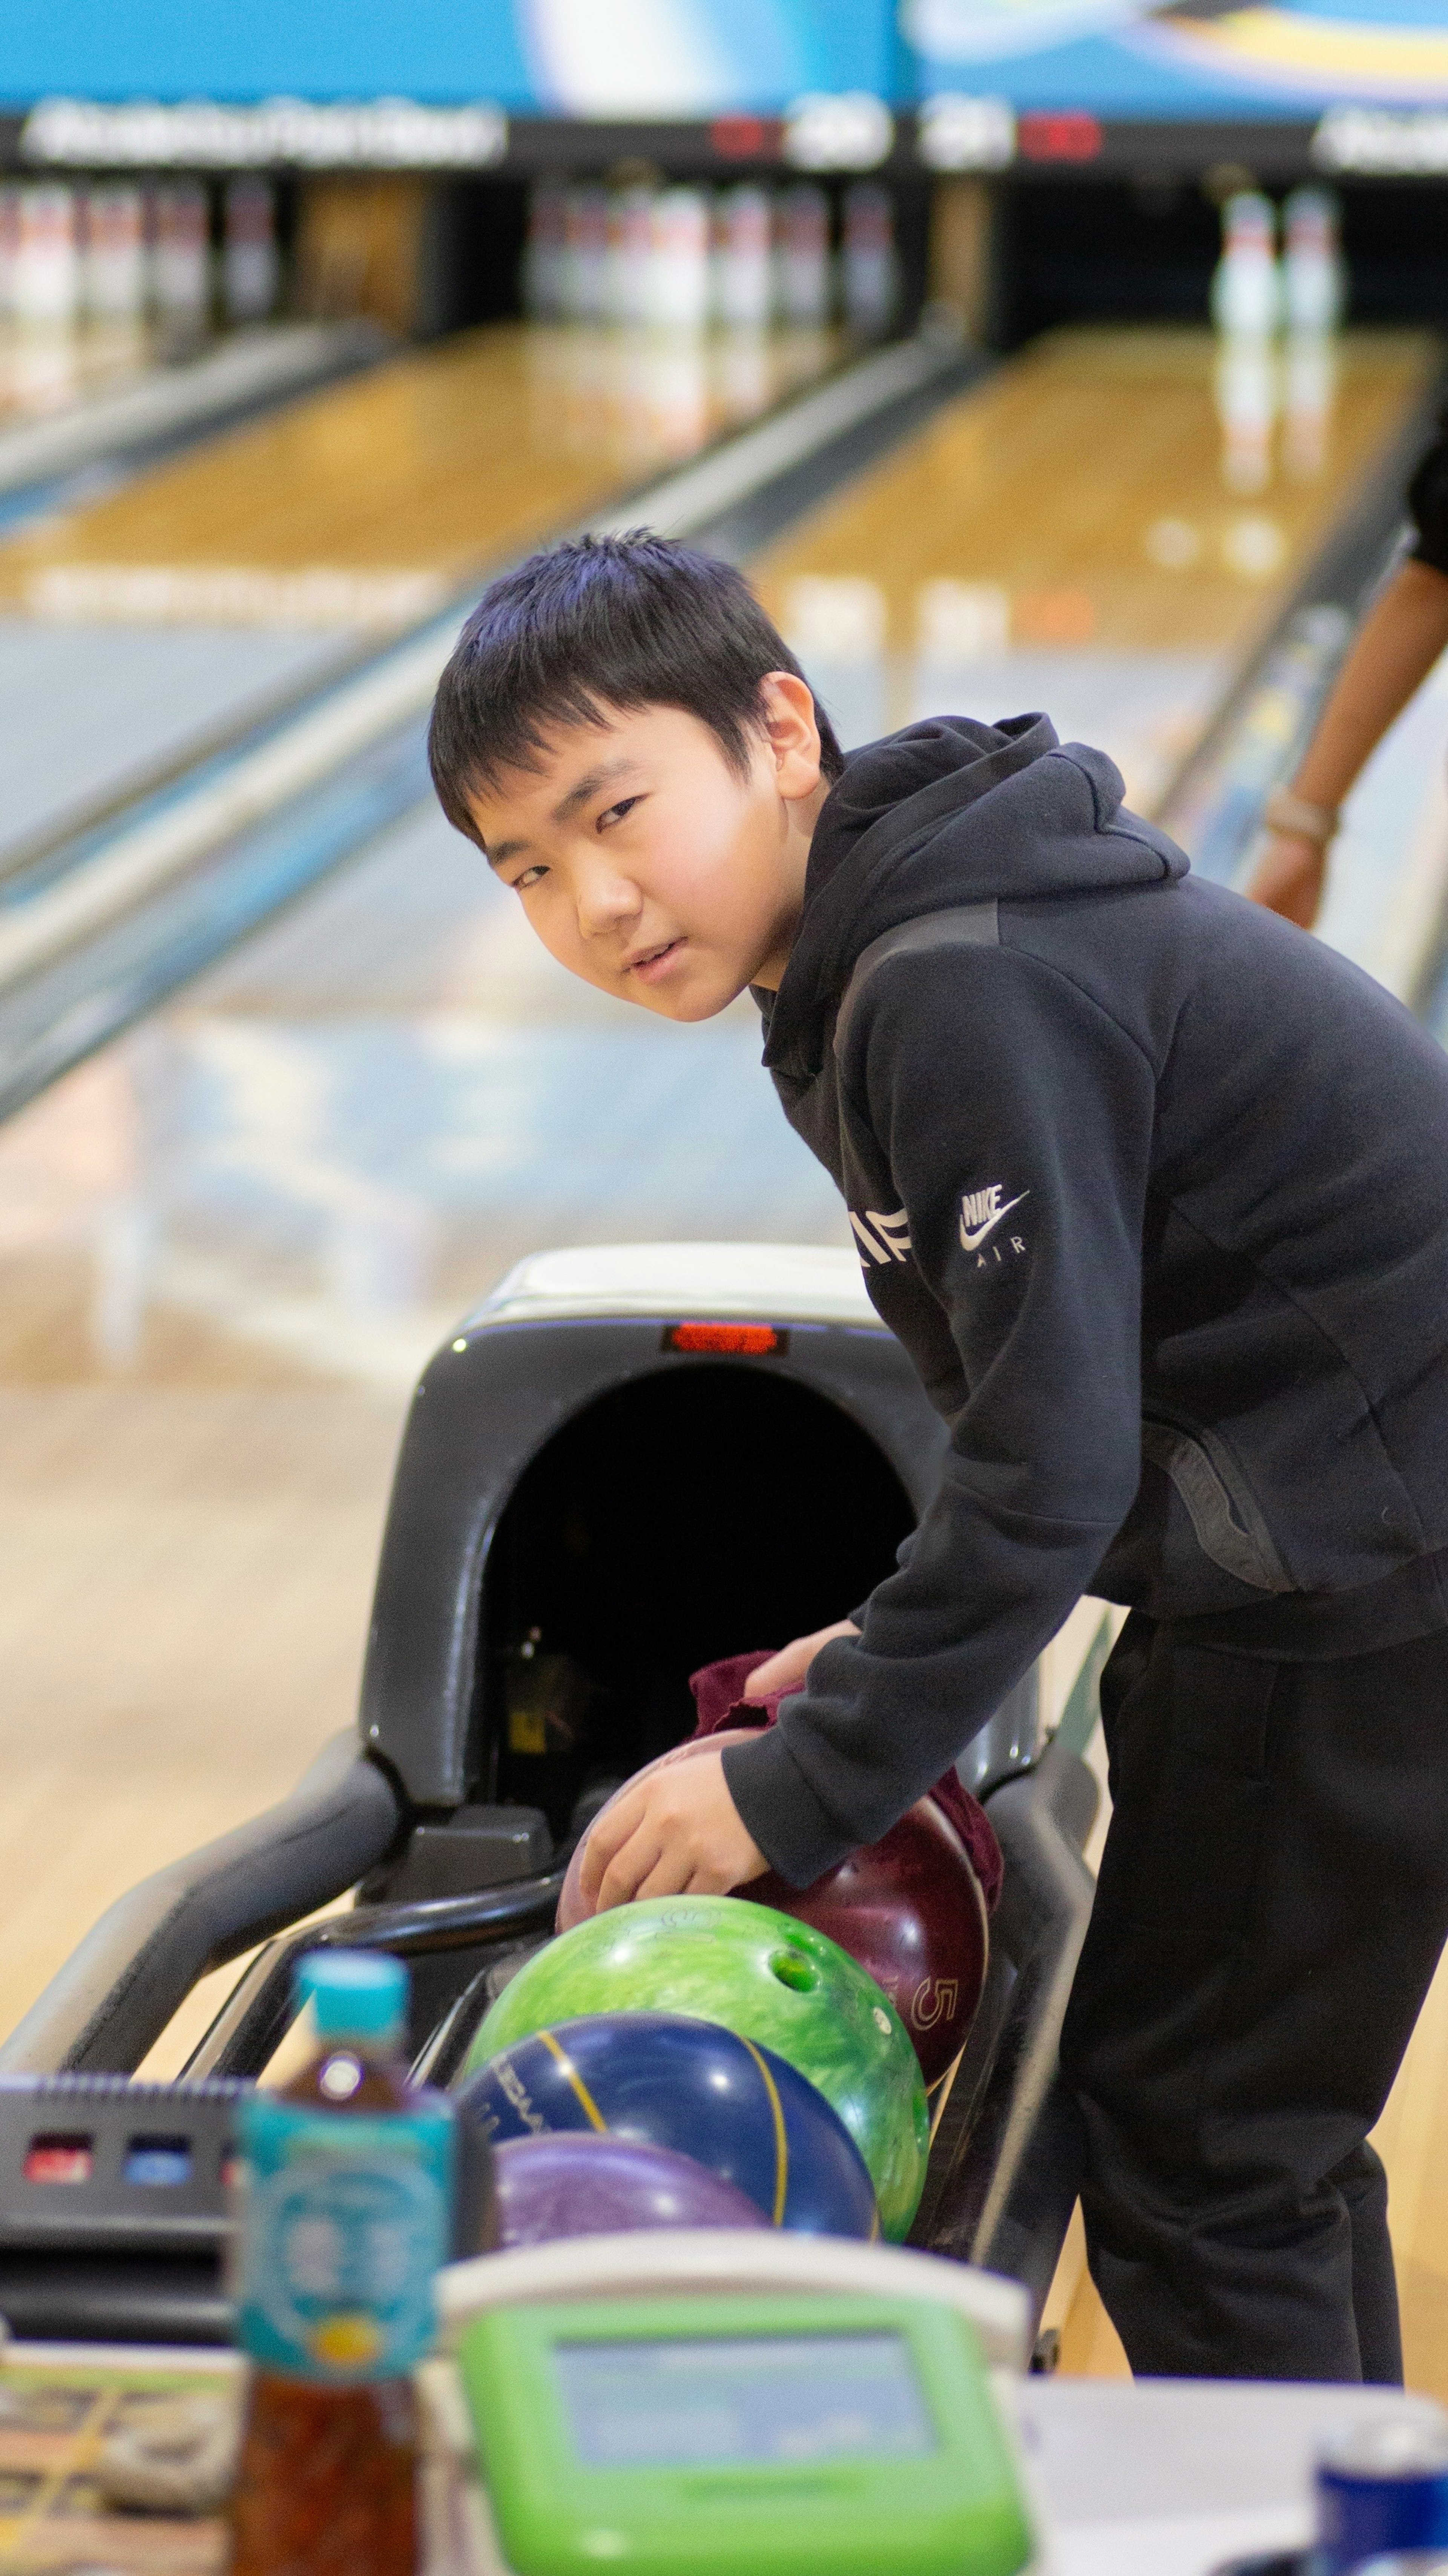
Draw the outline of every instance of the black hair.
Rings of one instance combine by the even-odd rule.
[[[693,714],[714,733],[730,766],[742,774],[749,764],[749,735],[759,727],[761,682],[773,670],[805,675],[740,572],[733,566],[645,529],[617,536],[583,537],[536,554],[492,583],[469,618],[442,675],[431,715],[428,749],[432,780],[446,819],[470,840],[479,841],[469,799],[511,768],[536,768],[549,732],[560,725],[597,722],[608,713],[665,704]],[[816,701],[822,773],[833,782],[845,761],[830,720]]]

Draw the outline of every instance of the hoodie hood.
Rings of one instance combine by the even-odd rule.
[[[1106,754],[1079,744],[1062,745],[1045,715],[1028,714],[991,724],[964,717],[934,717],[850,754],[819,815],[811,848],[799,932],[777,996],[760,995],[767,1016],[766,1064],[808,1077],[821,1064],[832,1014],[860,954],[884,933],[916,917],[959,906],[1163,883],[1186,874],[1189,862],[1167,837],[1123,808],[1124,781]]]

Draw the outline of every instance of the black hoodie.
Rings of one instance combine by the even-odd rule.
[[[886,1828],[958,1754],[1087,1590],[1193,1624],[1198,1640],[1279,1654],[1346,1653],[1448,1622],[1448,1056],[1368,975],[1265,911],[1196,878],[1167,836],[1127,812],[1113,763],[1027,715],[995,726],[942,717],[855,753],[823,806],[812,845],[801,926],[777,997],[762,994],[769,1066],[788,1117],[843,1190],[872,1302],[904,1344],[952,1435],[938,1495],[863,1613],[863,1635],[825,1648],[771,1735],[724,1757],[734,1802],[767,1859],[797,1885]]]

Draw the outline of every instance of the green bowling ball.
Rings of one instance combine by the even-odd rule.
[[[824,2094],[856,2142],[874,2183],[884,2234],[898,2242],[907,2232],[923,2189],[930,2126],[919,2062],[905,2027],[884,1992],[835,1942],[805,1923],[740,1898],[681,1896],[640,1901],[593,1917],[558,1936],[528,1960],[494,2003],[469,2049],[467,2072],[539,2029],[588,2015],[655,2010],[709,2019],[779,2053]]]

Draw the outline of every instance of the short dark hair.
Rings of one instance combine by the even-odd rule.
[[[651,705],[681,707],[712,730],[732,768],[746,770],[764,676],[779,669],[804,677],[799,664],[736,567],[642,528],[619,536],[586,537],[539,552],[492,583],[465,625],[438,685],[429,728],[429,766],[442,811],[458,831],[479,842],[468,800],[509,769],[536,767],[549,730]],[[831,723],[816,700],[822,771],[833,782],[845,761]]]

